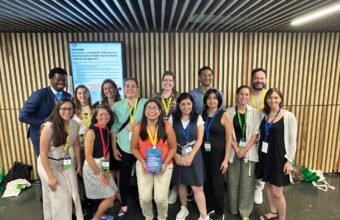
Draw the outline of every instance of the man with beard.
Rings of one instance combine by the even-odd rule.
[[[265,90],[267,79],[267,74],[265,69],[261,68],[256,68],[252,70],[251,77],[251,85],[252,83],[251,90],[251,97],[248,104],[258,110],[262,113],[262,110],[264,106],[264,100],[266,93],[266,88]],[[259,179],[255,187],[255,193],[254,200],[255,204],[262,204],[263,200],[263,196],[262,192],[264,188],[264,182],[260,180]]]
[[[70,94],[64,91],[63,91],[66,85],[66,81],[67,73],[63,68],[58,67],[50,70],[49,75],[50,82],[50,86],[38,90],[32,93],[32,95],[25,101],[24,105],[20,111],[19,119],[20,121],[30,125],[27,135],[31,140],[33,144],[34,148],[35,154],[38,157],[40,153],[40,133],[41,125],[50,114],[52,111],[57,101],[58,101],[62,98],[71,98]]]
[[[198,88],[193,89],[190,93],[193,96],[195,104],[195,110],[197,114],[201,114],[204,109],[203,98],[205,93],[208,89],[212,88],[212,83],[214,75],[214,74],[213,70],[209,67],[207,66],[203,66],[198,72],[199,77],[198,77],[200,84]],[[223,94],[219,89],[220,94],[222,98],[222,103],[221,108],[224,108]]]

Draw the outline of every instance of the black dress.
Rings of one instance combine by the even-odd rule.
[[[289,184],[289,175],[285,175],[283,171],[284,166],[287,160],[284,156],[286,153],[284,139],[284,116],[281,119],[273,124],[269,132],[268,141],[267,139],[268,145],[268,149],[267,153],[262,153],[262,143],[265,139],[265,124],[266,122],[265,117],[262,121],[260,127],[261,134],[258,155],[259,153],[259,161],[256,167],[255,175],[257,179],[262,179],[262,181],[268,182],[276,186],[284,186]]]
[[[225,132],[225,127],[221,124],[221,120],[225,111],[219,109],[219,111],[211,125],[209,132],[209,141],[211,145],[211,151],[209,152],[205,151],[204,142],[201,148],[203,153],[204,159],[204,163],[206,170],[206,181],[204,185],[204,191],[206,198],[206,202],[208,209],[214,210],[217,215],[224,215],[224,193],[220,193],[224,191],[224,175],[221,174],[220,168],[225,156],[225,147],[226,143]],[[202,115],[204,118],[206,125],[212,121],[212,117],[206,118],[206,111],[203,111]],[[206,140],[206,135],[203,139]]]

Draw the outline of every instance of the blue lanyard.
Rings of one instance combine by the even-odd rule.
[[[275,119],[276,119],[279,114],[281,110],[281,108],[279,108],[271,122],[269,124],[268,121],[269,115],[267,115],[267,117],[265,125],[265,139],[267,142],[269,134],[269,130],[270,130],[273,124]]]
[[[186,129],[184,129],[182,121],[181,124],[181,130],[183,134],[184,138],[186,142],[187,143],[188,143],[190,131],[190,120],[189,123]]]
[[[206,120],[205,127],[205,132],[206,142],[209,142],[209,131],[211,126],[217,115],[219,111],[218,109],[213,116],[210,122],[208,124],[208,111],[206,114],[205,122]]]

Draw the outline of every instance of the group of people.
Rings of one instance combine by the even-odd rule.
[[[20,121],[30,125],[29,132],[38,160],[38,170],[42,186],[44,219],[72,219],[72,211],[78,219],[83,219],[81,202],[85,197],[89,199],[101,199],[92,219],[96,220],[100,219],[117,198],[121,201],[117,219],[124,219],[128,210],[128,197],[130,190],[130,179],[135,165],[140,206],[146,220],[154,219],[153,199],[156,205],[158,220],[166,220],[168,213],[168,197],[179,197],[181,207],[176,216],[176,220],[183,220],[189,216],[188,203],[188,192],[192,191],[199,213],[199,220],[210,219],[224,219],[224,176],[227,175],[228,200],[230,212],[246,220],[252,214],[255,192],[262,184],[256,183],[257,179],[263,181],[268,203],[268,212],[260,216],[260,219],[286,218],[286,205],[282,187],[288,184],[296,149],[297,124],[294,115],[282,107],[283,97],[280,91],[275,88],[266,89],[267,72],[260,67],[252,71],[251,87],[243,85],[236,90],[236,105],[225,109],[222,91],[212,87],[214,73],[211,68],[205,66],[198,71],[200,86],[190,92],[178,93],[175,88],[176,78],[173,72],[167,71],[162,75],[162,90],[155,93],[150,100],[138,97],[138,81],[132,77],[124,80],[124,100],[120,97],[116,83],[109,79],[104,80],[101,87],[101,100],[92,106],[90,92],[84,84],[76,87],[72,100],[70,94],[64,91],[66,83],[66,71],[61,68],[53,68],[49,74],[50,86],[35,92],[28,98],[20,112]]]

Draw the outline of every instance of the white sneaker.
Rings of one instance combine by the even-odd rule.
[[[204,218],[200,216],[198,219],[199,220],[210,220],[210,218],[208,214],[205,218]]]
[[[185,219],[189,214],[189,212],[187,208],[183,206],[181,206],[181,208],[179,212],[178,212],[176,216],[176,220],[185,220]]]
[[[168,200],[168,204],[173,204],[177,201],[178,193],[176,188],[173,188],[170,193]]]
[[[263,203],[263,199],[262,190],[260,190],[256,189],[255,192],[254,199],[254,203],[258,205],[262,204]]]

